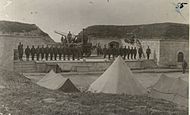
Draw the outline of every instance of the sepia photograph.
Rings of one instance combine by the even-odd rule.
[[[189,4],[189,0],[0,0],[0,115],[188,115],[189,111]]]

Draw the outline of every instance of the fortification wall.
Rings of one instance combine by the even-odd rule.
[[[13,61],[14,53],[14,49],[17,49],[18,47],[19,42],[21,42],[23,45],[25,49],[28,44],[31,47],[33,45],[35,46],[40,45],[53,44],[48,42],[43,38],[42,37],[22,36],[18,36],[4,35],[0,35],[0,66],[5,68],[9,68],[9,69],[13,70]]]
[[[175,65],[179,66],[177,65],[181,63],[178,63],[177,58],[178,60],[178,53],[181,52],[184,54],[184,58],[188,63],[189,61],[189,41],[187,40],[174,41],[173,39],[173,41],[169,40],[164,40],[160,41],[160,58],[159,65],[167,66],[168,65]]]

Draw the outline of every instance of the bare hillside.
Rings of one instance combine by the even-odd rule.
[[[120,25],[98,25],[90,26],[86,28],[86,33],[87,31],[88,36],[98,37],[105,38],[114,37],[121,38],[128,37],[128,35],[132,33],[135,34],[136,34],[137,37],[141,39],[152,39],[156,38],[169,39],[189,39],[189,25],[185,24],[173,23],[157,23],[153,24],[135,25],[118,26]]]

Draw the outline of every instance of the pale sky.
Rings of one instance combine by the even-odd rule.
[[[65,32],[71,31],[73,33],[77,34],[84,28],[93,25],[131,25],[144,24],[165,22],[169,22],[184,23],[188,24],[189,16],[189,4],[185,6],[182,12],[183,17],[175,11],[175,6],[171,3],[186,2],[190,2],[187,0],[108,0],[111,2],[107,2],[107,0],[0,0],[0,20],[6,20],[22,22],[35,24],[41,28],[41,29],[47,33],[56,41],[60,41],[60,36],[54,33],[55,30]]]

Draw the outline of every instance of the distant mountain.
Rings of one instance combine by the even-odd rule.
[[[115,37],[120,38],[132,36],[135,34],[139,39],[153,39],[157,38],[166,39],[184,39],[188,40],[189,38],[189,26],[188,24],[170,23],[156,23],[154,24],[135,25],[118,26],[120,25],[98,25],[90,26],[85,29],[88,36],[95,37],[99,37],[107,39],[107,38],[111,37]],[[82,34],[82,32],[79,33]]]
[[[23,34],[30,36],[31,35],[32,37],[33,35],[36,36],[42,37],[47,39],[46,40],[50,42],[54,42],[54,40],[52,40],[48,34],[42,31],[39,27],[34,24],[30,24],[17,22],[7,21],[0,21],[0,32],[3,34],[11,34],[15,35],[16,33],[16,35]]]

